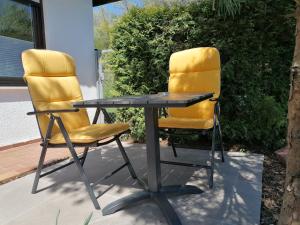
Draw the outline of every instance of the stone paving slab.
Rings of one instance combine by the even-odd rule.
[[[33,196],[30,192],[34,177],[34,173],[0,186],[0,225],[55,225],[56,215],[60,212],[58,225],[83,225],[84,220],[92,211],[93,215],[89,225],[165,225],[166,221],[157,206],[147,201],[111,215],[103,217],[100,210],[94,209],[83,184],[79,178],[76,167],[73,165],[41,179],[39,189],[43,190]],[[168,165],[162,165],[162,172],[163,184],[169,185],[174,184],[193,184],[204,190],[204,194],[173,197],[168,198],[178,214],[184,225],[258,225],[260,220],[260,213],[263,163],[263,156],[255,154],[235,153],[226,153],[225,164],[217,160],[215,175],[215,185],[213,190],[209,189],[207,183],[207,171],[203,169],[188,168]],[[131,179],[126,168],[111,178],[96,185],[96,191],[102,193],[98,200],[102,208],[111,202],[141,189],[137,183]],[[109,171],[122,163],[122,157],[113,143],[89,153],[85,166],[87,172],[92,182],[94,182]],[[146,163],[145,146],[137,144],[125,144],[128,154],[139,177],[146,178]],[[208,157],[208,151],[184,149],[178,149],[179,159],[183,161],[206,161]],[[173,159],[171,148],[161,147],[162,159]]]
[[[17,177],[23,176],[25,174],[37,168],[38,161],[40,156],[41,150],[40,142],[36,142],[20,146],[9,148],[10,149],[0,151],[0,184],[8,181]],[[51,148],[47,153],[45,161],[46,165],[68,158],[70,154],[67,148]],[[83,152],[83,147],[76,150],[79,154]]]

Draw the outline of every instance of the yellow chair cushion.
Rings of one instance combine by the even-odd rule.
[[[206,71],[219,70],[220,68],[220,59],[219,52],[216,48],[210,47],[200,47],[198,48],[189,49],[173,53],[170,58],[169,69],[169,70],[171,74],[175,73],[190,72],[202,72]]]
[[[72,57],[64,53],[55,51],[47,50],[30,49],[22,52],[22,60],[25,74],[24,75],[24,80],[26,81],[33,104],[36,111],[40,111],[60,109],[68,109],[73,108],[71,103],[83,100],[79,82],[76,75],[76,70],[74,61]],[[89,118],[86,109],[82,109],[78,112],[62,113],[60,115],[67,131],[69,132],[78,128],[90,125]],[[38,119],[39,127],[43,137],[45,137],[49,121],[49,115],[41,114],[37,117]],[[60,133],[58,125],[55,123],[52,131],[52,135]]]
[[[213,126],[213,119],[207,119],[209,120],[202,119],[184,118],[170,117],[166,117],[168,118],[163,118],[159,119],[159,127],[162,128],[168,128],[187,129],[211,129]]]
[[[68,133],[72,143],[78,143],[83,144],[96,142],[104,139],[110,137],[123,133],[128,130],[129,130],[129,125],[125,123],[115,123],[113,124],[95,124],[75,129]],[[66,143],[64,138],[62,134],[60,133],[59,133],[50,138],[49,143],[54,144],[62,144]]]
[[[24,76],[36,76],[51,77],[49,76],[57,77],[76,76],[76,71],[75,64],[73,58],[69,55],[62,52],[47,50],[30,49],[22,52],[22,57],[23,67],[25,72]]]
[[[196,48],[177,52],[171,55],[170,60],[170,74],[168,86],[168,91],[171,93],[202,93],[213,92],[215,98],[219,97],[220,93],[221,78],[220,75],[220,56],[218,50],[215,48],[206,47],[208,48]],[[186,108],[168,108],[168,116],[176,118],[182,118],[199,119],[199,121],[213,119],[215,102],[207,100]]]
[[[83,100],[78,80],[75,76],[71,77],[70,76],[64,77],[49,77],[28,76],[26,79],[33,104],[36,110],[39,111],[62,109],[69,109],[73,108],[72,103],[74,102]],[[90,123],[86,109],[80,109],[80,112],[61,113],[59,114],[68,132],[74,129],[90,125]],[[44,114],[40,114],[38,117],[39,126],[42,133],[43,137],[45,137],[47,128],[49,123],[49,115]],[[55,123],[52,131],[52,135],[60,132],[57,124]]]
[[[65,109],[69,109],[73,108],[72,103],[83,100],[79,82],[76,75],[76,70],[74,61],[72,57],[62,52],[47,50],[30,49],[23,52],[22,55],[22,60],[25,73],[24,78],[28,86],[28,88],[35,110],[39,111]],[[120,123],[118,124],[101,124],[91,125],[86,109],[80,109],[79,112],[58,113],[71,139],[75,143],[91,143],[113,136],[117,135],[129,129],[129,125]],[[55,121],[51,136],[50,144],[63,144],[65,141],[56,122]],[[39,114],[37,117],[40,130],[43,137],[45,137],[48,125],[50,120],[49,115],[45,114]]]

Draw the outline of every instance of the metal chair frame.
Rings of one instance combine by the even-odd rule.
[[[71,140],[62,120],[58,114],[63,113],[77,112],[80,110],[78,109],[52,110],[44,111],[37,111],[34,109],[36,111],[27,113],[27,115],[34,115],[43,114],[47,114],[51,117],[49,123],[45,137],[41,135],[42,141],[41,145],[42,149],[36,173],[32,189],[33,194],[37,193],[37,190],[39,179],[74,163],[78,169],[81,177],[84,183],[95,208],[100,210],[100,207],[93,189],[93,186],[101,181],[106,179],[110,177],[119,171],[123,168],[127,166],[130,174],[133,179],[137,179],[139,183],[140,182],[127,155],[123,146],[120,140],[121,135],[127,132],[126,131],[115,136],[111,139],[107,141],[103,142],[97,142],[85,144],[74,144]],[[96,147],[108,144],[114,141],[116,141],[120,151],[125,163],[113,171],[107,174],[92,185],[91,184],[83,168],[88,153],[89,147]],[[48,148],[56,148],[59,147],[67,147],[72,155],[73,160],[65,164],[55,168],[42,174],[43,167],[46,154]],[[63,136],[66,142],[65,144],[50,144],[51,134],[53,126],[55,121],[56,121]],[[105,109],[98,107],[95,114],[92,124],[96,124],[98,120],[101,110],[104,115],[107,122],[111,122],[109,115]],[[82,156],[78,157],[74,147],[85,147]]]
[[[189,167],[193,167],[209,169],[210,170],[209,181],[209,187],[213,189],[213,183],[214,167],[215,161],[216,139],[216,135],[218,135],[218,140],[220,145],[221,157],[222,162],[224,162],[225,161],[224,156],[224,148],[223,144],[221,128],[220,119],[220,108],[219,99],[210,99],[210,101],[215,101],[216,103],[214,109],[213,128],[209,129],[196,129],[202,132],[205,131],[212,131],[212,141],[210,153],[210,161],[209,165],[205,165],[190,163],[184,163],[176,161],[169,161],[161,160],[161,163],[166,164],[182,166]],[[190,129],[176,128],[160,128],[160,131],[168,136],[171,143],[171,145],[175,159],[178,156],[176,150],[175,145],[172,139],[172,136],[176,136],[189,135],[192,133],[194,134],[198,134],[200,133],[195,133],[194,130],[188,134],[186,133],[175,134],[172,130],[184,130],[191,131]],[[166,112],[164,108],[163,111],[163,115],[166,116]]]

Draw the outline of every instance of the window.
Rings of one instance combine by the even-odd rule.
[[[21,55],[22,51],[32,48],[45,48],[44,39],[43,23],[40,3],[35,2],[28,0],[1,0],[0,3],[0,86],[21,86],[25,85],[22,77],[24,73],[21,60]]]

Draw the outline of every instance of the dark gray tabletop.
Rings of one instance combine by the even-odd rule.
[[[134,96],[125,96],[112,98],[102,99],[89,100],[76,102],[72,105],[76,108],[102,107],[186,107],[194,104],[199,102],[213,97],[213,93],[179,94],[164,92],[162,93],[154,94],[150,95]]]

